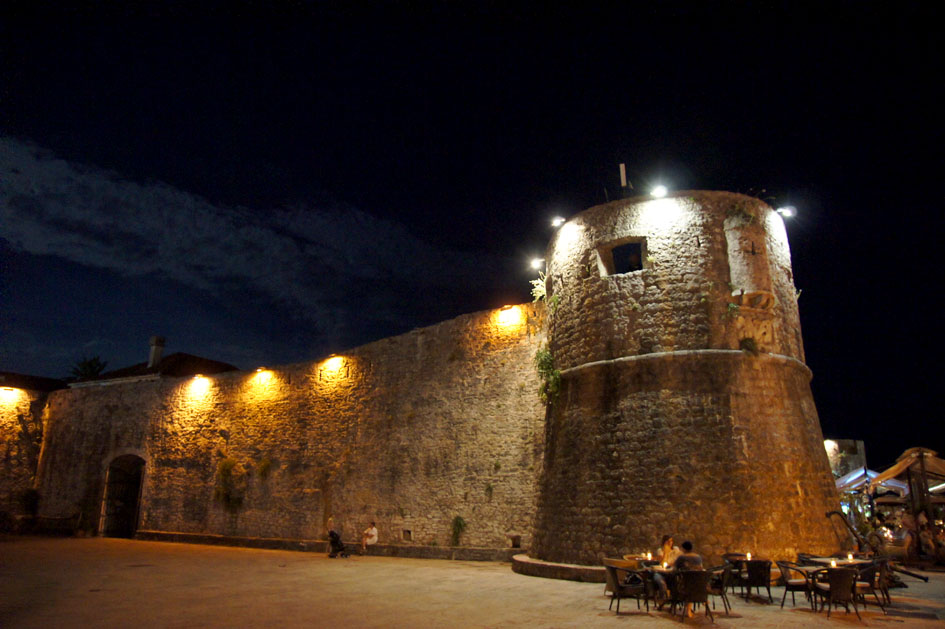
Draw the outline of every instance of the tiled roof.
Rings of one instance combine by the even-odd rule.
[[[0,371],[0,387],[13,387],[26,390],[41,391],[51,391],[64,388],[68,385],[62,380],[16,373],[12,372]]]
[[[106,380],[155,374],[173,377],[185,377],[200,374],[213,374],[231,371],[239,371],[238,367],[229,364],[185,353],[179,352],[164,357],[155,367],[148,368],[147,361],[127,367],[103,373],[98,377],[85,380],[90,381]]]

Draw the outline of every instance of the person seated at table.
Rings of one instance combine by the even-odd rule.
[[[682,553],[676,559],[673,565],[674,571],[691,570],[703,570],[703,560],[701,556],[693,551],[693,545],[691,541],[687,540],[682,543]],[[685,613],[687,617],[693,617],[693,608],[692,603],[687,603]]]
[[[693,545],[691,541],[687,540],[682,543],[682,553],[676,559],[673,565],[675,570],[699,570],[703,569],[703,560],[701,556],[693,551]]]
[[[660,548],[657,553],[657,557],[661,562],[669,567],[673,565],[676,559],[681,553],[680,549],[674,545],[673,535],[665,534],[662,539]]]
[[[927,525],[920,525],[920,531],[918,535],[919,545],[918,549],[920,554],[934,559],[935,555],[935,546],[933,534]]]

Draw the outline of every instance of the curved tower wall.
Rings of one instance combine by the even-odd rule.
[[[703,555],[714,558],[728,551],[748,551],[771,558],[792,557],[798,551],[831,551],[837,542],[824,514],[838,505],[805,366],[787,240],[781,217],[759,200],[734,193],[683,192],[665,199],[627,199],[591,208],[562,225],[549,248],[546,287],[551,310],[548,345],[562,374],[562,390],[548,412],[545,455],[533,554],[545,560],[592,564],[604,557],[655,548],[663,532],[692,540]],[[624,264],[628,252],[641,254],[642,270]]]

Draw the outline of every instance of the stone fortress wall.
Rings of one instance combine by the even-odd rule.
[[[533,556],[552,561],[589,564],[610,556],[649,549],[664,532],[696,541],[702,554],[714,558],[736,549],[770,557],[793,557],[798,550],[827,551],[837,542],[823,514],[838,506],[803,354],[788,246],[782,218],[760,200],[733,193],[681,192],[663,199],[637,198],[594,207],[571,218],[559,230],[547,253],[546,299],[552,304],[548,327],[549,349],[562,373],[561,392],[549,415]],[[642,251],[641,270],[618,269],[614,251],[630,243]]]
[[[42,435],[42,415],[47,395],[43,392],[23,389],[16,387],[0,386],[0,512],[9,515],[25,513],[26,509],[24,502],[25,494],[32,488],[39,457]],[[0,525],[10,525],[0,521]]]
[[[348,541],[374,519],[386,544],[448,545],[456,516],[467,522],[461,545],[504,548],[516,534],[534,558],[598,566],[601,557],[652,549],[664,532],[691,539],[710,561],[729,550],[791,560],[797,551],[831,552],[838,541],[823,514],[838,506],[804,360],[788,245],[781,217],[759,200],[728,192],[683,192],[664,199],[627,199],[591,208],[561,225],[547,251],[546,304],[513,306],[469,315],[372,343],[318,362],[199,378],[148,378],[53,391],[43,409],[44,437],[35,484],[41,494],[40,514],[55,518],[80,511],[84,530],[100,533],[106,478],[114,461],[144,462],[138,531],[323,540],[330,516]],[[560,393],[547,408],[539,401],[535,356],[540,347],[550,352],[562,376]],[[642,268],[619,268],[627,245],[641,253]],[[19,466],[8,445],[4,469]]]
[[[94,531],[101,513],[106,470],[111,460],[132,453],[145,461],[139,530],[296,539],[324,539],[329,516],[346,540],[356,539],[371,520],[377,521],[381,542],[449,546],[453,518],[460,515],[467,524],[460,541],[467,546],[509,547],[509,535],[521,535],[528,544],[537,500],[535,481],[541,461],[544,411],[536,393],[538,384],[532,359],[543,337],[540,329],[541,307],[526,305],[473,314],[376,342],[322,361],[251,372],[231,372],[204,378],[167,378],[54,391],[46,411],[46,440],[38,477],[44,515],[63,515],[80,508],[84,526]]]

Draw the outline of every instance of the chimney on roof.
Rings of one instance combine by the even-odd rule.
[[[165,338],[160,336],[152,336],[150,339],[150,350],[148,363],[147,367],[150,369],[155,367],[161,362],[163,350],[165,343]]]

